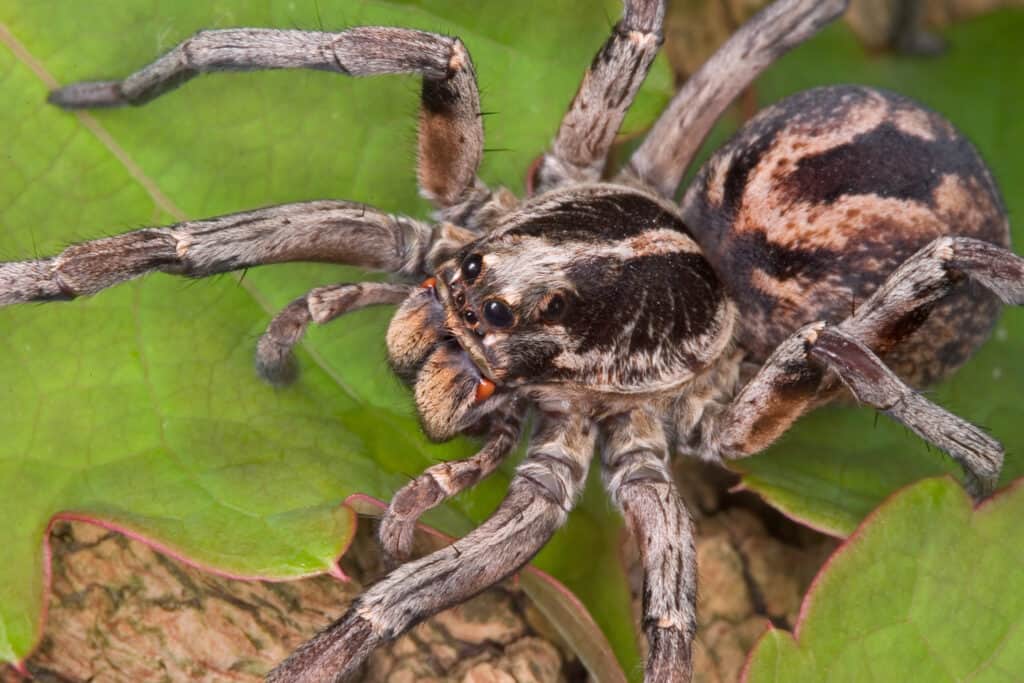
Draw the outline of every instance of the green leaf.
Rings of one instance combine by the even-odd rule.
[[[415,425],[408,393],[388,374],[381,341],[390,310],[365,311],[311,333],[300,358],[305,374],[295,387],[277,392],[256,381],[251,368],[251,349],[273,311],[314,285],[366,277],[348,268],[294,265],[251,270],[241,282],[227,276],[195,283],[157,276],[75,303],[0,310],[0,429],[0,515],[7,562],[0,569],[0,658],[19,659],[37,638],[44,579],[39,549],[49,518],[60,511],[103,521],[151,539],[197,563],[246,576],[292,576],[325,570],[346,545],[353,521],[337,504],[356,490],[383,498],[435,459],[464,456],[471,445],[428,446]],[[0,125],[6,133],[0,163],[0,259],[54,253],[68,243],[183,217],[202,217],[279,202],[326,197],[356,198],[387,210],[423,216],[428,208],[415,194],[413,131],[418,87],[415,78],[346,79],[332,74],[296,72],[203,77],[140,110],[115,110],[77,118],[43,105],[48,77],[62,83],[84,78],[124,76],[199,28],[250,25],[331,29],[363,23],[397,24],[459,34],[469,46],[480,75],[490,148],[482,173],[485,179],[520,192],[525,166],[545,146],[588,63],[620,10],[617,1],[536,5],[448,0],[425,2],[285,2],[112,0],[36,3],[0,0]],[[811,85],[855,80],[905,91],[945,113],[974,139],[1008,191],[1021,185],[1024,120],[1016,113],[1024,15],[1016,11],[954,29],[951,55],[935,61],[868,58],[841,27],[793,53],[763,79],[760,93],[766,101]],[[862,410],[829,410],[808,418],[774,452],[744,462],[745,482],[786,512],[834,533],[846,533],[890,491],[909,481],[951,468],[941,455],[927,451],[916,438]],[[536,560],[584,599],[632,676],[638,673],[625,580],[616,561],[619,523],[600,491],[592,485],[577,515]],[[1014,389],[1024,379],[1021,312],[1010,311],[987,348],[934,397],[955,412],[991,428],[1009,447],[1007,477],[1024,471]],[[493,509],[507,484],[507,471],[429,518],[448,533],[462,533]],[[669,78],[663,68],[656,71],[625,126],[637,132],[666,102]],[[1007,195],[1011,211],[1023,201],[1015,190]]]
[[[770,630],[753,650],[744,679],[745,683],[892,680],[943,682],[965,681],[1008,682],[1019,680],[1024,661],[1024,537],[1019,521],[1024,517],[1024,479],[974,510],[962,489],[948,477],[922,481],[898,493],[874,512],[830,559],[805,598],[795,636],[784,631]]]
[[[290,264],[195,282],[158,275],[70,304],[13,307],[0,311],[0,513],[5,561],[0,567],[0,658],[18,661],[37,642],[45,582],[41,546],[49,520],[57,513],[96,520],[141,536],[193,562],[237,575],[285,578],[328,570],[351,538],[353,515],[338,504],[356,491],[384,499],[433,461],[467,455],[472,444],[429,445],[418,430],[408,393],[387,371],[382,337],[391,310],[364,311],[311,333],[299,356],[304,375],[294,387],[276,391],[256,379],[252,362],[253,345],[274,312],[315,285],[367,277],[351,268]],[[188,217],[204,217],[280,202],[329,197],[361,200],[391,211],[425,217],[428,207],[416,195],[414,137],[419,81],[411,77],[356,79],[316,72],[247,73],[203,77],[139,110],[110,110],[74,116],[43,104],[47,89],[58,82],[128,75],[198,29],[244,25],[335,29],[358,24],[393,24],[458,34],[471,50],[480,78],[490,149],[481,172],[486,181],[520,191],[527,164],[546,146],[583,73],[622,7],[614,0],[587,6],[566,2],[538,6],[456,0],[408,2],[325,0],[290,2],[111,0],[34,3],[0,0],[0,128],[6,132],[0,162],[0,259],[9,260],[59,252],[67,243]],[[594,487],[570,522],[535,562],[563,582],[587,604],[628,671],[637,671],[626,580],[617,561],[619,520]],[[507,470],[428,518],[447,533],[463,533],[492,510],[507,486]],[[572,600],[541,595],[541,601],[586,639],[580,650],[608,649]],[[627,126],[641,128],[667,101],[670,76],[659,65]],[[588,564],[577,563],[580,548],[586,548]]]
[[[1020,76],[1024,71],[1024,56],[1019,37],[1024,34],[1024,10],[1001,12],[958,26],[945,34],[950,44],[947,55],[932,60],[890,56],[865,57],[864,51],[844,26],[833,27],[768,71],[758,84],[760,98],[767,103],[808,87],[839,82],[869,84],[905,93],[944,114],[976,144],[1004,191],[1017,244],[1024,244],[1024,224],[1018,219],[1024,212],[1024,152],[1024,118],[1020,114]],[[805,418],[771,451],[737,463],[745,486],[756,491],[787,514],[831,534],[846,535],[893,490],[924,477],[958,470],[944,454],[932,449],[901,426],[864,408],[829,408]],[[955,413],[985,427],[1004,444],[1008,453],[1002,482],[1024,474],[1024,423],[1018,391],[1024,384],[1024,310],[1008,309],[984,349],[951,379],[929,394],[930,398]]]

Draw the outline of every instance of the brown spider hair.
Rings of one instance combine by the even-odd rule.
[[[1024,304],[1024,260],[1008,251],[1008,220],[990,173],[972,146],[944,118],[892,93],[850,86],[821,88],[783,100],[756,117],[710,159],[677,206],[675,193],[700,144],[724,108],[769,64],[843,12],[845,0],[778,0],[754,17],[687,81],[621,170],[604,177],[612,140],[660,46],[665,0],[625,0],[623,16],[589,66],[549,149],[529,172],[530,200],[488,186],[476,175],[483,151],[483,127],[473,63],[459,39],[400,27],[358,27],[336,33],[242,28],[201,32],[126,80],[76,83],[52,92],[50,101],[68,109],[143,103],[208,70],[305,67],[356,76],[412,72],[423,76],[418,172],[421,193],[437,206],[433,222],[392,215],[347,200],[303,202],[131,232],[69,247],[57,256],[0,264],[0,305],[75,298],[155,270],[197,277],[282,261],[318,260],[390,271],[397,281],[322,286],[293,301],[271,323],[257,347],[257,366],[266,379],[283,384],[294,377],[291,351],[310,323],[323,324],[366,305],[401,304],[386,337],[393,371],[412,385],[425,433],[437,440],[468,432],[484,437],[482,448],[470,458],[433,465],[396,493],[380,523],[380,541],[393,560],[409,560],[418,517],[491,474],[513,452],[528,411],[534,416],[530,445],[500,506],[483,525],[439,551],[401,565],[361,595],[344,616],[300,648],[268,676],[271,681],[334,681],[356,673],[374,647],[519,570],[560,527],[579,498],[597,449],[604,483],[638,545],[644,576],[642,622],[650,647],[645,676],[650,683],[680,683],[691,679],[697,576],[692,524],[672,477],[670,456],[681,453],[719,463],[753,454],[771,444],[804,413],[845,393],[894,418],[958,460],[970,492],[979,500],[995,488],[1004,454],[998,441],[923,397],[912,385],[948,374],[983,342],[1002,303]]]

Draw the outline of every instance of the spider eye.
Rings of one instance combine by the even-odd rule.
[[[491,326],[498,328],[503,328],[512,325],[514,318],[513,311],[504,303],[497,300],[489,300],[484,303],[483,311],[484,317]]]
[[[563,295],[559,294],[555,294],[546,303],[541,312],[541,318],[546,322],[553,323],[558,321],[563,317],[567,307],[566,301]]]
[[[482,257],[478,254],[471,254],[464,259],[461,265],[461,272],[463,277],[467,283],[471,282],[480,274],[482,267]]]

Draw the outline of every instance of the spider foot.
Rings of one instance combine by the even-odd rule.
[[[75,83],[51,91],[47,97],[47,102],[65,110],[91,109],[119,107],[130,103],[123,96],[120,81],[91,81]]]
[[[285,387],[295,382],[299,373],[298,364],[290,348],[282,348],[262,338],[257,347],[255,362],[256,371],[260,378],[269,384],[276,387]]]
[[[257,372],[267,382],[275,386],[285,386],[294,382],[298,374],[298,367],[292,350],[302,337],[312,317],[305,296],[292,302],[274,318],[258,342],[255,360]]]
[[[393,567],[408,561],[412,558],[416,527],[416,520],[400,519],[389,507],[381,521],[379,529],[378,536],[385,558],[385,565]]]

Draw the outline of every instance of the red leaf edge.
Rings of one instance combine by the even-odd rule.
[[[119,533],[175,560],[209,574],[242,581],[284,582],[328,574],[341,581],[350,581],[338,563],[349,549],[354,538],[360,512],[377,516],[387,508],[387,503],[366,494],[354,493],[345,498],[339,506],[348,512],[352,528],[352,533],[339,553],[325,569],[287,577],[253,575],[230,572],[194,559],[182,550],[159,540],[130,525],[110,519],[73,511],[59,512],[52,516],[44,531],[42,543],[43,561],[43,587],[37,639],[25,656],[10,664],[22,674],[28,676],[27,661],[38,647],[47,622],[52,584],[52,562],[51,533],[55,524],[64,521],[82,522]],[[553,588],[575,611],[577,616],[594,636],[601,638],[600,647],[608,652],[613,652],[602,631],[579,598],[563,584],[549,574],[530,565],[524,571]],[[455,538],[425,524],[417,524],[417,529],[437,538],[450,542]],[[619,666],[618,672],[606,671],[600,673],[611,676],[608,680],[626,680]]]
[[[800,631],[812,608],[825,576],[837,559],[855,548],[866,529],[878,516],[882,514],[906,491],[926,481],[945,480],[953,482],[960,490],[964,498],[970,500],[959,482],[949,474],[944,476],[926,478],[909,484],[893,492],[859,523],[857,527],[829,557],[818,571],[811,583],[802,601],[800,610],[792,633],[775,627],[766,620],[768,626],[747,654],[746,660],[739,679],[739,683],[750,683],[749,676],[755,655],[764,639],[771,633],[777,630],[782,630],[800,647]],[[1024,486],[1024,476],[1017,479],[979,503],[971,503],[972,514],[984,513],[986,506]]]

